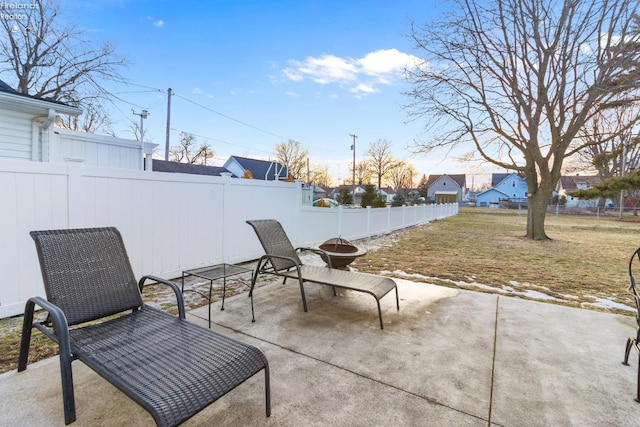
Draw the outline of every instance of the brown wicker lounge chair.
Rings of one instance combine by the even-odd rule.
[[[252,280],[251,293],[253,292],[258,275],[264,273],[273,274],[283,277],[285,282],[289,278],[298,280],[301,293],[304,312],[308,311],[304,289],[304,282],[311,282],[334,287],[335,296],[335,288],[339,288],[362,292],[372,295],[376,299],[379,317],[380,328],[384,329],[380,304],[380,299],[395,288],[397,310],[399,310],[399,300],[397,286],[392,279],[360,273],[336,269],[323,267],[304,265],[296,253],[300,250],[307,250],[322,254],[322,250],[310,248],[294,248],[280,223],[272,218],[263,220],[251,220],[246,222],[253,227],[266,254],[260,258]]]
[[[65,424],[76,420],[71,361],[79,359],[147,410],[159,426],[172,426],[180,424],[261,370],[265,372],[266,416],[270,415],[269,369],[267,359],[259,349],[185,320],[184,303],[178,285],[153,276],[144,276],[137,284],[120,234],[115,228],[98,228],[31,232],[37,247],[47,298],[33,297],[26,304],[19,360],[18,371],[26,370],[32,328],[36,327],[59,344]],[[140,293],[147,280],[167,285],[175,292],[179,313],[177,317],[144,304]],[[50,321],[34,324],[33,315],[36,304],[46,310]],[[92,322],[102,318],[102,323]]]

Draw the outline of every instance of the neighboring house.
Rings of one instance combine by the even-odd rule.
[[[261,180],[274,181],[283,180],[288,177],[289,173],[287,168],[279,163],[274,161],[270,161],[260,160],[236,156],[232,156],[224,163],[223,167],[233,174],[233,176],[241,178],[245,176],[245,171],[250,171],[252,178]]]
[[[516,173],[497,173],[492,175],[492,188],[482,192],[476,196],[476,206],[484,206],[497,207],[502,202],[508,205],[519,205],[526,204],[527,200],[527,193],[528,189],[526,181]]]
[[[526,181],[521,176],[516,173],[510,173],[508,174],[493,174],[496,176],[492,178],[492,186],[497,190],[508,195],[508,201],[515,204],[527,202],[527,197],[528,187]]]
[[[341,185],[333,189],[329,196],[331,199],[337,200],[340,193],[341,189],[347,189],[349,193],[353,195],[353,185],[349,184],[345,185]],[[361,197],[365,190],[364,185],[356,185],[355,188],[354,205],[361,205]]]
[[[4,82],[0,80],[0,128],[2,132],[0,136],[0,157],[34,161],[49,162],[55,151],[56,147],[52,147],[50,143],[54,130],[53,124],[58,114],[77,116],[83,113],[81,109],[61,103],[22,94],[13,89]]]
[[[598,176],[584,176],[576,175],[574,176],[562,176],[558,182],[556,189],[559,197],[564,196],[566,197],[566,207],[588,208],[597,207],[599,199],[586,200],[580,199],[567,195],[567,192],[583,189],[587,189],[593,187],[593,185],[601,183],[602,179]]]
[[[228,170],[223,167],[210,166],[169,161],[159,160],[155,159],[153,162],[153,171],[156,172],[181,173],[214,176],[222,176],[222,174],[231,174]]]
[[[498,208],[501,200],[508,200],[509,197],[508,194],[502,192],[494,188],[491,188],[480,193],[476,197],[476,206],[490,207],[494,208]]]
[[[379,189],[375,186],[376,193],[381,195],[385,203],[391,203],[396,193],[390,188]],[[349,194],[353,194],[353,185],[348,184],[346,185],[342,185],[331,190],[328,196],[329,197],[335,200],[337,200],[340,190],[345,188],[348,190]],[[365,193],[365,185],[356,185],[355,190],[354,205],[360,205],[362,201],[361,199],[363,194]]]
[[[77,116],[83,113],[81,109],[58,102],[19,93],[0,80],[0,154],[0,158],[52,163],[80,163],[86,166],[139,170],[144,168],[144,157],[151,164],[151,154],[157,144],[144,143],[112,137],[68,130],[53,126],[59,114]]]
[[[378,190],[378,192],[382,197],[385,202],[389,204],[393,202],[393,198],[395,197],[396,193],[392,188],[388,187]]]
[[[312,190],[313,197],[312,195],[313,200],[315,200],[328,197],[327,196],[327,191],[323,188],[317,185],[311,183],[310,187]],[[304,189],[304,185],[303,183],[303,187]]]
[[[444,174],[442,175],[430,175],[427,181],[427,201],[434,203],[452,203],[461,202],[464,200],[466,193],[466,174]]]

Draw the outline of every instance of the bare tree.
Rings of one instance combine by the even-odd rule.
[[[413,178],[416,174],[415,170],[412,165],[407,162],[402,160],[396,162],[395,166],[388,172],[390,185],[396,192],[401,189],[412,189],[413,185]]]
[[[125,81],[117,70],[127,62],[115,54],[115,46],[109,42],[98,44],[89,39],[87,32],[73,25],[64,26],[60,5],[54,0],[35,0],[31,3],[36,7],[20,9],[21,15],[26,15],[24,20],[0,19],[3,31],[0,37],[0,72],[9,85],[14,83],[17,90],[22,93],[65,103],[83,108],[90,114],[104,117],[101,105],[96,99],[110,99],[102,84],[104,80]],[[66,122],[71,127],[85,128],[94,131],[99,123],[93,117],[84,121],[93,123],[87,126]],[[104,120],[103,126],[109,124]]]
[[[586,140],[591,143],[577,154],[584,168],[595,168],[602,179],[606,179],[615,176],[620,176],[640,166],[640,146],[636,130],[630,122],[638,123],[640,117],[636,106],[622,106],[618,108],[600,112],[591,119],[579,133],[580,141]]]
[[[369,157],[368,162],[370,168],[372,172],[377,178],[378,188],[382,188],[382,179],[388,172],[394,168],[397,162],[393,157],[391,150],[391,141],[384,139],[379,139],[372,143],[366,153]]]
[[[289,174],[295,178],[300,179],[306,170],[307,164],[308,154],[307,150],[303,150],[299,142],[291,139],[285,143],[277,144],[275,147],[277,161],[288,168]]]
[[[89,133],[96,133],[100,131],[113,136],[114,133],[111,127],[112,123],[111,120],[99,103],[95,104],[92,102],[87,102],[82,105],[83,112],[81,116],[60,116],[57,121],[57,126],[67,129]]]
[[[357,185],[361,185],[370,183],[371,179],[371,173],[369,163],[366,159],[355,164],[355,177]],[[349,178],[345,179],[345,183],[352,183],[353,171],[353,165],[351,164],[349,168]]]
[[[184,132],[180,132],[180,145],[170,147],[170,161],[182,163],[199,164],[206,165],[208,160],[212,159],[215,154],[209,145],[203,142],[200,146],[197,146],[197,138],[192,134]]]
[[[319,186],[326,189],[332,185],[332,180],[329,171],[329,167],[326,165],[322,166],[313,166],[310,173],[311,177],[311,183]]]
[[[409,94],[411,102],[407,105],[411,118],[425,118],[425,139],[416,143],[417,150],[424,152],[440,147],[466,147],[486,161],[505,169],[517,171],[526,178],[529,192],[527,237],[538,240],[548,239],[545,229],[546,208],[561,173],[563,160],[591,144],[586,140],[572,146],[587,121],[601,110],[628,103],[638,93],[640,54],[639,34],[634,19],[639,3],[635,0],[495,0],[489,3],[479,0],[455,0],[454,13],[421,28],[412,25],[412,38],[424,55],[422,63],[407,72],[414,88]]]

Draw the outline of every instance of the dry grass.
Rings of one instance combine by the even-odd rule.
[[[412,280],[421,280],[448,286],[466,286],[471,283],[489,285],[489,291],[497,292],[511,289],[540,291],[561,301],[552,301],[569,305],[597,309],[587,305],[596,301],[594,296],[633,306],[633,300],[625,293],[628,281],[627,263],[631,254],[640,244],[640,224],[629,217],[625,221],[609,218],[547,215],[546,230],[552,241],[541,242],[524,239],[526,227],[526,212],[519,215],[518,211],[475,208],[462,208],[457,216],[399,232],[397,244],[371,252],[356,263],[360,270],[375,273],[387,271],[398,277],[412,275]],[[630,314],[621,310],[612,309],[611,311]]]

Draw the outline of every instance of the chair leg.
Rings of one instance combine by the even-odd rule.
[[[640,403],[640,355],[639,355],[638,359],[638,363],[637,382],[637,394],[635,400],[635,401]]]
[[[249,296],[251,300],[251,304],[252,318],[252,323],[255,323],[254,305],[253,299],[253,295],[251,293]]]
[[[268,362],[265,366],[265,388],[266,410],[266,416],[270,418],[271,412],[271,407],[270,386],[270,378]]]
[[[376,301],[378,309],[379,317],[380,328],[383,329],[384,329],[382,316],[380,302],[378,298],[376,296]]]
[[[626,344],[624,360],[622,363],[624,365],[629,366],[628,360],[631,348],[632,348],[634,339],[630,337],[629,339],[628,337]]]
[[[25,306],[25,310],[23,318],[23,325],[21,338],[20,351],[18,361],[18,372],[24,371],[27,367],[29,350],[30,350],[30,343],[33,325],[33,319],[35,303],[29,300]]]
[[[306,300],[306,298],[303,285],[303,279],[302,279],[299,274],[299,283],[301,294],[303,305],[304,312],[307,312],[308,310]]]

